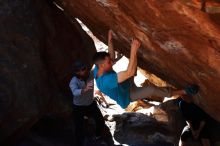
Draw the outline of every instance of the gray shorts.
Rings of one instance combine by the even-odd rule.
[[[149,85],[145,87],[140,87],[132,86],[130,93],[130,97],[131,101],[135,101],[141,99],[143,99],[156,100],[154,99],[156,98],[152,99],[152,97],[160,97],[158,99],[163,101],[163,98],[166,97],[170,97],[171,95],[171,88],[167,87],[158,87],[153,85]]]

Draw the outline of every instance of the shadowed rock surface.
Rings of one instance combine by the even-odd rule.
[[[69,95],[68,88],[68,83],[71,77],[71,65],[73,61],[80,58],[85,60],[85,62],[91,64],[91,54],[95,52],[95,48],[92,39],[88,37],[75,20],[71,20],[65,16],[63,12],[54,6],[54,4],[49,1],[27,0],[21,1],[5,0],[0,2],[1,7],[0,12],[0,86],[0,143],[11,144],[24,135],[28,129],[44,115],[47,114],[59,114],[63,116],[71,112],[70,104],[72,99]]]

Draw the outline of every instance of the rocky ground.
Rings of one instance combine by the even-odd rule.
[[[106,108],[104,103],[98,104],[106,121],[106,124],[109,129],[106,137],[101,141],[94,141],[94,130],[95,126],[92,118],[85,119],[86,123],[86,126],[84,130],[86,134],[85,146],[110,146],[114,145],[135,146],[173,146],[178,143],[179,133],[180,135],[182,124],[182,120],[179,112],[176,106],[174,101],[168,101],[162,104],[156,105],[146,109],[140,108],[135,112],[127,112],[122,109],[111,100],[107,98],[107,100],[110,104],[110,108]],[[71,114],[68,118],[56,118],[48,116],[42,119],[34,126],[30,130],[22,140],[19,143],[13,146],[74,146],[74,139],[73,134],[74,128],[72,122],[73,122]],[[199,146],[198,142],[190,142],[195,146]],[[219,137],[217,131],[215,138]],[[217,142],[214,146],[219,146]]]

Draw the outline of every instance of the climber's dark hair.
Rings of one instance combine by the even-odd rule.
[[[98,66],[98,64],[100,64],[104,59],[105,61],[105,57],[110,57],[110,54],[106,52],[102,51],[103,52],[96,52],[96,53],[93,57],[93,63]]]

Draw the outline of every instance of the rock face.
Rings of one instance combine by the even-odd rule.
[[[137,112],[126,112],[122,114],[116,114],[119,110],[114,106],[110,106],[111,108],[106,109],[102,108],[104,112],[103,113],[107,118],[107,124],[110,128],[115,140],[121,144],[134,145],[148,145],[152,144],[160,146],[161,145],[165,146],[170,145],[178,144],[179,139],[182,129],[185,124],[177,105],[175,100],[171,100],[156,106],[152,104],[150,108],[138,110]]]
[[[155,102],[151,103],[151,108],[144,108],[140,109],[135,112],[122,112],[121,114],[119,108],[115,105],[110,106],[110,108],[101,108],[103,114],[106,119],[106,123],[110,129],[116,141],[121,144],[134,145],[146,145],[169,146],[178,145],[179,141],[183,128],[186,124],[184,119],[182,116],[181,112],[178,107],[179,99],[169,100],[158,105],[153,104],[159,104]],[[211,145],[217,145],[220,138],[219,132],[220,130],[220,125],[215,121],[209,120],[209,138],[211,142]],[[189,139],[187,142],[187,146],[189,145],[196,146],[200,146],[200,140]],[[149,104],[146,100],[145,103]]]
[[[193,83],[200,85],[201,89],[199,95],[194,98],[195,103],[197,104],[217,120],[220,121],[220,100],[219,96],[220,90],[220,36],[220,12],[219,14],[220,5],[218,0],[207,1],[206,7],[207,13],[201,10],[201,5],[200,1],[194,0],[190,1],[186,0],[163,0],[159,1],[151,0],[140,0],[136,1],[130,0],[89,0],[57,0],[58,4],[63,7],[65,11],[73,16],[78,18],[83,21],[96,36],[101,40],[105,42],[107,41],[106,35],[109,28],[111,28],[115,34],[114,39],[117,50],[129,57],[129,42],[132,37],[136,37],[141,40],[142,46],[138,53],[139,66],[163,79],[169,83],[179,88]]]
[[[84,59],[86,63],[91,64],[88,60],[91,60],[91,55],[85,52],[95,53],[95,47],[92,40],[86,35],[77,22],[72,20],[60,10],[50,1],[27,0],[21,1],[6,0],[1,2],[0,17],[0,92],[0,144],[5,143],[6,144],[13,143],[15,139],[19,138],[30,127],[44,115],[48,113],[52,114],[57,113],[63,113],[69,111],[69,106],[71,99],[71,97],[66,89],[68,89],[68,83],[71,77],[71,65],[75,59]]]

